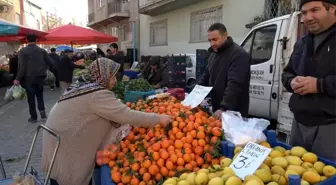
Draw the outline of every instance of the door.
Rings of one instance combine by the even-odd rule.
[[[249,53],[250,57],[251,72],[250,89],[250,101],[249,114],[254,116],[277,119],[276,115],[271,115],[275,113],[271,109],[271,104],[278,101],[278,96],[277,91],[274,91],[277,87],[278,89],[279,81],[276,70],[277,50],[277,45],[280,33],[281,27],[281,21],[273,22],[259,26],[253,29],[245,40],[242,44],[242,47]]]

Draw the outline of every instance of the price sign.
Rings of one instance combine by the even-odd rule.
[[[212,89],[212,87],[208,87],[197,85],[196,85],[192,91],[185,99],[182,103],[182,105],[187,106],[191,106],[189,107],[194,108],[201,104],[204,99],[209,93]]]
[[[263,162],[269,154],[271,151],[271,149],[257,144],[250,141],[238,155],[235,159],[230,166],[236,174],[236,175],[242,179],[246,178],[245,177],[245,176],[253,174]]]

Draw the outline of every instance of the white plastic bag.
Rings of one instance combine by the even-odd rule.
[[[263,132],[270,124],[271,123],[267,120],[263,119],[251,118],[244,120],[239,112],[229,111],[227,111],[222,114],[222,124],[224,131],[225,139],[231,142],[236,145],[244,145],[248,143],[250,141],[258,143],[258,142],[265,141],[267,139]]]
[[[8,89],[7,90],[5,94],[4,99],[5,101],[9,101],[13,100],[13,90],[14,86],[13,86]]]

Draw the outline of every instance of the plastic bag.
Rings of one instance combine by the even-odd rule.
[[[246,144],[250,141],[253,142],[258,143],[267,139],[263,132],[270,124],[269,120],[253,118],[245,119],[244,119],[239,112],[227,111],[222,114],[222,124],[224,131],[225,138],[237,146]]]
[[[5,101],[9,101],[13,100],[13,90],[14,86],[13,86],[8,89],[7,90],[5,94],[4,99]]]
[[[27,95],[25,89],[23,88],[19,85],[17,86],[13,86],[13,95],[12,95],[15,100],[19,100],[26,99]]]
[[[56,79],[52,72],[48,70],[47,71],[47,75],[44,82],[46,84],[44,85],[53,86],[55,83]]]

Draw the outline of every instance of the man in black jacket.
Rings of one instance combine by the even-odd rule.
[[[248,117],[249,101],[249,92],[250,74],[249,55],[244,49],[235,43],[228,35],[226,27],[220,23],[214,23],[208,30],[208,39],[211,46],[209,49],[210,55],[208,59],[208,64],[199,84],[205,86],[212,86],[211,97],[214,116],[219,119],[221,118],[222,112],[227,110],[240,112],[244,117]]]
[[[40,111],[40,115],[42,119],[46,118],[45,108],[44,104],[43,93],[44,81],[46,77],[47,68],[52,69],[53,62],[46,51],[36,45],[36,35],[32,34],[28,34],[26,38],[29,45],[19,51],[18,62],[18,72],[16,78],[17,79],[13,81],[14,85],[19,85],[21,81],[23,81],[22,86],[26,89],[27,93],[29,107],[30,117],[28,121],[33,123],[37,122],[37,116],[35,98],[36,97],[38,105],[38,110]]]
[[[118,72],[116,76],[117,80],[120,81],[121,81],[123,76],[124,70],[125,57],[123,53],[118,50],[118,45],[116,43],[112,43],[110,46],[111,50],[111,55],[108,57],[115,62],[119,63],[120,65],[119,71]]]
[[[58,73],[59,77],[60,85],[62,89],[62,93],[70,86],[73,80],[73,72],[75,68],[84,69],[85,69],[85,66],[80,66],[75,64],[72,59],[73,57],[73,50],[65,50],[64,53],[63,57],[62,55],[58,66],[59,70]]]
[[[49,56],[52,58],[54,64],[53,68],[51,72],[54,74],[56,81],[55,80],[55,85],[56,87],[60,87],[58,75],[58,65],[60,61],[60,56],[56,53],[56,49],[55,48],[51,48]]]
[[[291,137],[290,141],[292,145],[297,145],[302,146],[308,150],[334,161],[336,161],[336,146],[334,143],[336,139],[336,59],[336,9],[336,0],[305,0],[301,2],[301,9],[303,21],[309,31],[307,35],[297,42],[291,57],[282,75],[282,82],[286,89],[293,93],[289,103],[290,110],[294,113],[295,120],[292,125]]]
[[[18,65],[18,55],[16,51],[15,51],[9,61],[9,69],[11,74],[13,74],[13,80],[15,80],[17,75]]]

